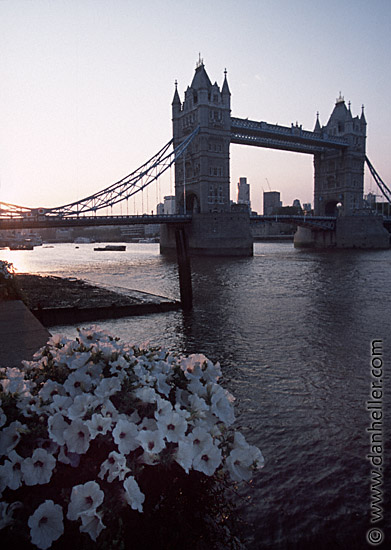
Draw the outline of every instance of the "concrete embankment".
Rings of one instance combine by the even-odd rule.
[[[0,301],[0,367],[7,367],[19,366],[22,360],[31,360],[35,352],[46,343],[50,336],[48,332],[30,311],[22,301],[18,300]]]
[[[74,278],[64,278],[52,276],[42,276],[26,274],[17,274],[16,283],[21,292],[25,302],[38,320],[44,325],[49,327],[60,324],[69,324],[130,316],[164,312],[179,309],[182,305],[177,301],[147,293],[125,289],[121,289],[117,292]]]
[[[79,279],[25,274],[18,274],[15,278],[17,292],[23,300],[11,299],[0,301],[0,367],[11,367],[20,365],[22,360],[31,360],[34,353],[48,341],[50,334],[46,327],[62,324],[72,324],[120,317],[164,312],[181,308],[180,301],[169,300],[163,297],[137,291],[121,289],[120,293],[90,284]]]

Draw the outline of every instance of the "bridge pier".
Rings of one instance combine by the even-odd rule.
[[[190,311],[192,308],[192,292],[191,271],[187,237],[184,227],[177,227],[175,230],[175,234],[177,258],[179,277],[180,289],[180,293],[182,308],[185,311]]]
[[[385,249],[390,248],[390,233],[384,228],[382,220],[378,216],[364,215],[359,215],[355,216],[342,216],[336,219],[336,228],[333,230],[324,230],[298,226],[297,230],[294,236],[294,246],[297,248],[312,248],[325,249],[329,248],[348,249],[356,248],[359,249]]]
[[[219,212],[217,213],[193,214],[192,223],[186,226],[185,230],[188,238],[189,250],[190,255],[209,256],[253,256],[253,239],[250,228],[250,218],[248,212]],[[162,254],[174,252],[176,247],[175,227],[167,225],[161,225],[160,250]]]

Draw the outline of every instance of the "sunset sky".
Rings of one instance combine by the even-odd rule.
[[[387,0],[213,0],[181,1],[175,0],[0,0],[0,201],[35,207],[61,205],[91,194],[122,178],[145,162],[171,138],[171,104],[176,79],[181,99],[191,82],[200,52],[211,81],[222,85],[225,68],[231,92],[232,115],[289,126],[295,122],[312,131],[319,110],[321,124],[326,125],[340,91],[350,105],[353,116],[360,115],[363,103],[368,126],[367,155],[386,183],[391,187],[391,70],[391,2]],[[239,177],[248,177],[253,209],[262,212],[262,190],[279,190],[284,204],[291,204],[296,197],[303,202],[313,202],[313,157],[308,155],[231,145],[231,198],[235,198],[235,188]],[[168,173],[160,185],[161,197],[172,192],[173,174]],[[157,191],[150,191],[149,210],[155,208]],[[366,171],[366,191],[376,188]]]

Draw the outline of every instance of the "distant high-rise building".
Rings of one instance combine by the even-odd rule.
[[[164,214],[169,214],[171,215],[176,213],[175,206],[176,201],[175,200],[175,196],[165,196],[164,199]]]
[[[157,215],[161,215],[164,214],[164,204],[162,203],[158,203],[156,209],[156,211]]]
[[[306,211],[307,213],[311,211],[312,207],[311,203],[303,203],[302,207],[305,213]]]
[[[240,179],[239,177],[239,181],[237,184],[237,203],[240,204],[246,204],[250,210],[251,206],[250,197],[250,186],[247,182],[247,178],[245,177],[241,177]]]
[[[264,191],[263,196],[263,215],[270,215],[274,213],[282,204],[280,197],[280,192],[275,191],[271,191],[267,192]]]

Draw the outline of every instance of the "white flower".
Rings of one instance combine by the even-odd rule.
[[[22,484],[22,479],[23,475],[21,470],[21,466],[24,460],[22,457],[17,454],[15,450],[12,450],[8,456],[9,460],[6,460],[3,466],[0,467],[5,475],[7,485],[10,489],[15,490],[19,488]]]
[[[91,438],[89,430],[85,423],[79,419],[75,419],[64,431],[64,439],[67,447],[69,451],[75,453],[82,454],[86,453],[89,447]]]
[[[65,395],[65,390],[62,384],[59,383],[59,382],[48,379],[43,385],[38,393],[42,400],[45,401],[52,400],[55,395]]]
[[[70,396],[74,397],[90,390],[92,385],[92,381],[90,376],[85,373],[85,369],[82,369],[72,372],[64,383],[64,387],[67,392]]]
[[[20,440],[21,436],[21,432],[27,430],[27,426],[22,424],[18,421],[14,421],[7,427],[3,428],[0,432],[0,455],[7,455],[10,451],[16,447]]]
[[[86,513],[95,512],[98,507],[102,504],[104,498],[104,494],[97,483],[94,481],[90,481],[83,484],[78,485],[72,488],[70,503],[68,507],[67,518],[70,520],[76,520],[81,517],[82,514]]]
[[[235,420],[234,409],[232,404],[234,400],[233,396],[226,390],[217,384],[213,384],[212,388],[211,407],[211,411],[222,421],[228,426],[232,424]]]
[[[25,484],[29,486],[39,484],[45,484],[49,482],[51,478],[53,470],[56,464],[56,459],[44,449],[39,448],[34,450],[32,457],[25,458],[21,465],[21,468]]]
[[[193,460],[197,453],[197,450],[192,441],[188,439],[179,441],[178,446],[175,457],[176,462],[181,465],[187,474],[189,473],[189,470],[192,466]]]
[[[141,388],[137,388],[134,392],[135,397],[136,397],[145,403],[155,403],[158,399],[158,395],[154,389],[150,387],[139,387]]]
[[[145,495],[141,492],[139,487],[134,477],[130,476],[124,481],[123,485],[125,490],[125,497],[128,503],[133,510],[137,510],[142,513],[142,505],[145,499]]]
[[[206,387],[202,381],[197,377],[193,377],[190,381],[187,386],[187,389],[194,394],[204,397],[207,395],[207,391]]]
[[[153,431],[158,429],[158,425],[155,419],[152,418],[144,417],[142,421],[138,426],[139,431],[144,430],[149,430]]]
[[[114,342],[101,340],[97,342],[97,351],[102,354],[103,358],[107,360],[110,360],[114,354],[118,351],[118,345]]]
[[[95,542],[102,530],[106,527],[103,523],[101,513],[94,511],[92,512],[86,512],[82,513],[80,517],[82,524],[80,527],[80,531],[83,532],[88,533],[92,540]]]
[[[126,360],[122,355],[120,355],[117,360],[112,362],[110,366],[110,373],[119,375],[121,377],[125,375],[124,371],[129,367],[129,363]]]
[[[156,419],[160,416],[167,414],[173,410],[172,404],[168,400],[164,399],[159,396],[157,402],[156,401],[157,409],[154,414],[154,415]]]
[[[110,452],[107,460],[102,463],[100,471],[98,475],[99,478],[103,479],[108,472],[108,476],[107,481],[111,482],[116,478],[122,481],[126,474],[130,472],[130,469],[126,465],[126,460],[125,456],[114,451]]]
[[[101,408],[101,412],[102,416],[109,418],[113,420],[117,420],[119,415],[117,410],[113,404],[110,400],[111,399],[107,399],[104,403]]]
[[[109,378],[104,378],[96,388],[94,393],[99,398],[103,399],[116,393],[121,390],[121,380],[117,376]]]
[[[49,411],[53,413],[58,412],[62,412],[65,414],[68,409],[72,404],[73,402],[72,398],[68,396],[59,395],[55,394],[52,399],[52,403],[48,406]]]
[[[39,396],[34,396],[28,392],[18,398],[16,403],[16,407],[20,410],[23,416],[28,417],[32,416],[32,414],[41,412],[41,400]]]
[[[189,374],[193,374],[197,375],[202,376],[202,367],[205,362],[209,362],[205,355],[201,354],[192,354],[187,357],[181,359],[180,365],[185,374],[187,378]]]
[[[79,395],[75,396],[73,403],[68,409],[67,413],[67,417],[73,420],[78,419],[76,418],[81,418],[85,415],[89,408],[92,408],[99,403],[93,395],[84,393]]]
[[[217,382],[218,380],[222,375],[222,373],[221,368],[219,363],[213,364],[212,362],[208,360],[207,362],[207,366],[203,373],[203,377],[206,382]]]
[[[164,415],[157,418],[158,427],[165,438],[169,442],[177,442],[184,436],[188,426],[187,422],[183,415],[176,411],[172,411]]]
[[[208,430],[204,427],[200,426],[196,426],[193,430],[188,436],[189,441],[192,441],[194,447],[197,454],[201,452],[202,448],[213,444],[213,440]]]
[[[87,364],[91,357],[91,353],[89,352],[78,352],[78,353],[66,358],[65,363],[68,367],[69,369],[74,370],[79,369],[85,365]]]
[[[165,448],[165,444],[163,436],[159,430],[141,430],[138,435],[137,438],[144,450],[148,454],[157,454]]]
[[[100,434],[104,435],[110,430],[112,423],[112,419],[109,417],[104,417],[100,414],[94,413],[91,418],[91,419],[86,421],[86,424],[90,432],[91,437],[93,440],[96,436]]]
[[[156,387],[159,392],[168,397],[171,390],[171,386],[167,383],[167,377],[165,373],[157,373],[155,374],[156,380]]]
[[[193,468],[209,476],[213,475],[218,466],[220,465],[222,456],[219,448],[213,444],[209,444],[201,449],[199,453],[194,457],[193,462]]]
[[[112,433],[114,441],[118,446],[119,452],[125,455],[139,447],[139,443],[137,440],[138,433],[138,429],[135,424],[124,419],[119,419]]]
[[[42,503],[28,519],[28,526],[30,527],[30,531],[32,543],[42,550],[49,548],[55,540],[56,540],[64,533],[63,514],[62,507],[51,500],[47,500],[43,503]]]
[[[250,480],[254,469],[259,467],[263,467],[264,459],[260,450],[254,446],[247,445],[247,447],[239,447],[232,450],[230,454],[226,459],[225,463],[231,477],[235,481]]]
[[[56,443],[60,445],[64,445],[65,443],[64,432],[70,425],[65,421],[64,416],[60,413],[56,413],[48,418],[48,433],[50,438]]]
[[[205,400],[201,397],[195,394],[191,394],[188,398],[191,408],[192,412],[198,416],[203,418],[205,412],[209,410],[209,408]]]

